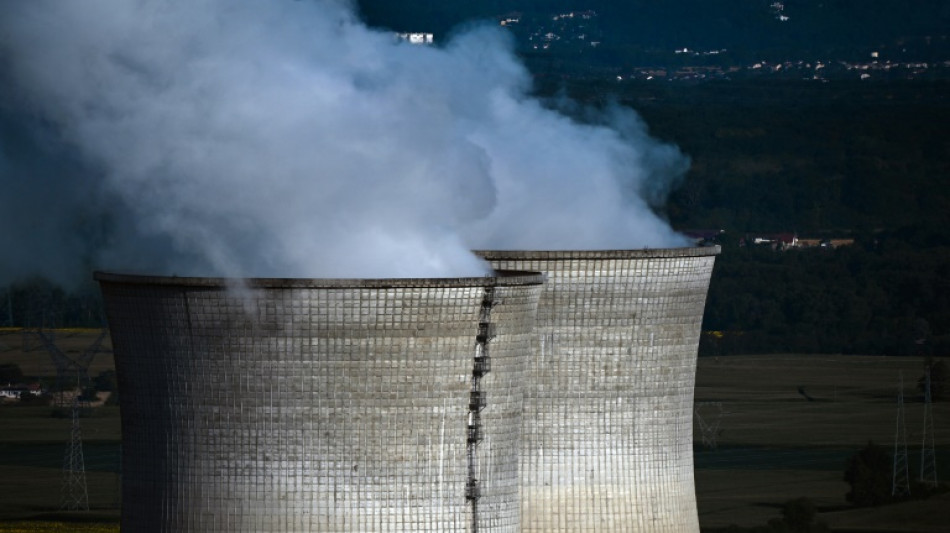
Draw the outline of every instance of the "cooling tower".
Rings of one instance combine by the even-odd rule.
[[[123,480],[122,531],[226,532],[517,531],[520,525],[518,462],[524,372],[530,353],[542,275],[516,272],[486,278],[362,280],[250,279],[238,283],[208,278],[142,277],[99,273],[114,347],[122,406]]]
[[[698,342],[709,280],[719,247],[626,251],[479,251],[495,268],[536,270],[548,273],[538,312],[536,354],[527,371],[522,456],[522,532],[698,532],[692,453],[693,393]]]

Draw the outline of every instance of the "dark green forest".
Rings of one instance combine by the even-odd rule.
[[[863,237],[854,245],[831,250],[817,249],[774,251],[767,247],[741,248],[727,245],[717,263],[708,299],[701,349],[701,355],[725,355],[743,353],[824,353],[943,356],[950,352],[950,242],[936,242],[909,229]]]
[[[680,100],[674,105],[642,106],[648,121],[660,135],[676,140],[695,160],[691,171],[669,205],[669,217],[677,227],[710,227],[726,229],[727,236],[711,289],[704,330],[727,332],[721,337],[706,335],[702,353],[797,352],[946,355],[950,350],[950,139],[946,126],[950,121],[947,84],[895,84],[875,86],[791,83],[779,86],[701,87],[693,104],[686,103],[690,89],[666,100]],[[851,236],[856,244],[832,250],[818,249],[775,251],[769,248],[737,247],[738,239],[747,233],[783,231],[818,237]]]
[[[538,90],[545,95],[566,92],[595,106],[614,99],[639,111],[655,135],[677,144],[692,158],[692,167],[666,206],[666,216],[677,229],[721,229],[722,255],[718,258],[709,295],[701,351],[703,355],[778,352],[946,355],[950,350],[950,134],[950,83],[871,83],[747,82],[749,83],[663,84],[553,84]],[[832,249],[820,248],[775,250],[767,246],[739,246],[747,235],[792,232],[801,237],[855,239],[854,245]]]
[[[950,121],[950,82],[889,82],[885,83],[785,81],[711,82],[696,84],[635,82],[559,81],[538,85],[538,93],[544,97],[564,93],[597,107],[615,101],[638,110],[654,136],[677,144],[692,160],[691,170],[672,197],[665,214],[678,228],[727,228],[733,232],[794,232],[811,235],[872,232],[916,225],[943,229],[950,218]]]

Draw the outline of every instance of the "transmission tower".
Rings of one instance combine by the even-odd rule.
[[[80,414],[89,405],[83,398],[83,390],[89,381],[88,369],[94,357],[98,352],[107,333],[105,328],[92,344],[76,358],[69,357],[55,345],[52,334],[40,329],[35,332],[47,350],[57,371],[58,407],[66,407],[66,382],[75,383],[75,389],[71,403],[71,430],[64,457],[63,468],[62,499],[61,508],[69,510],[89,510],[88,495],[85,473]]]
[[[73,358],[67,355],[56,346],[52,331],[39,329],[34,331],[49,354],[57,372],[57,389],[60,393],[56,402],[56,406],[63,408],[69,407],[71,403],[63,392],[69,384],[76,383],[76,391],[77,397],[82,395],[82,390],[89,382],[88,369],[99,350],[104,339],[107,334],[107,330],[103,329],[93,343],[77,357]],[[79,407],[88,407],[86,404]]]
[[[717,439],[720,432],[720,428],[722,416],[722,402],[699,402],[694,407],[694,415],[700,430],[702,443],[705,448],[715,450],[717,447]],[[710,407],[715,411],[708,421],[702,417],[701,410],[706,407]]]
[[[907,452],[906,423],[904,408],[903,393],[903,377],[901,372],[900,377],[897,401],[897,413],[895,435],[894,453],[892,479],[892,496],[904,496],[910,494],[909,475],[909,470]]]
[[[65,453],[63,467],[62,501],[61,508],[68,510],[89,510],[88,494],[85,473],[80,416],[79,395],[73,399],[71,431],[71,437]]]
[[[919,481],[923,484],[928,484],[936,488],[938,484],[935,456],[935,435],[932,411],[931,380],[931,373],[930,366],[927,366],[925,374],[924,405],[924,422],[921,453],[921,464]]]

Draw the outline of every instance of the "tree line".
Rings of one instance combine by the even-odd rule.
[[[915,228],[861,235],[853,245],[833,249],[817,248],[774,250],[769,246],[739,245],[727,240],[716,264],[709,292],[700,347],[700,355],[723,355],[749,353],[827,353],[889,355],[945,355],[950,353],[950,239]]]

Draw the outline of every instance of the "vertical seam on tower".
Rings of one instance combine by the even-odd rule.
[[[481,496],[479,482],[477,478],[478,466],[477,448],[482,439],[480,412],[487,406],[487,399],[485,391],[481,390],[481,378],[490,371],[491,363],[489,352],[489,344],[493,336],[493,326],[491,322],[491,309],[495,305],[494,294],[495,287],[485,287],[479,315],[478,331],[476,338],[470,393],[467,447],[468,459],[468,477],[465,489],[465,498],[471,504],[472,518],[472,533],[478,533],[478,502]]]

